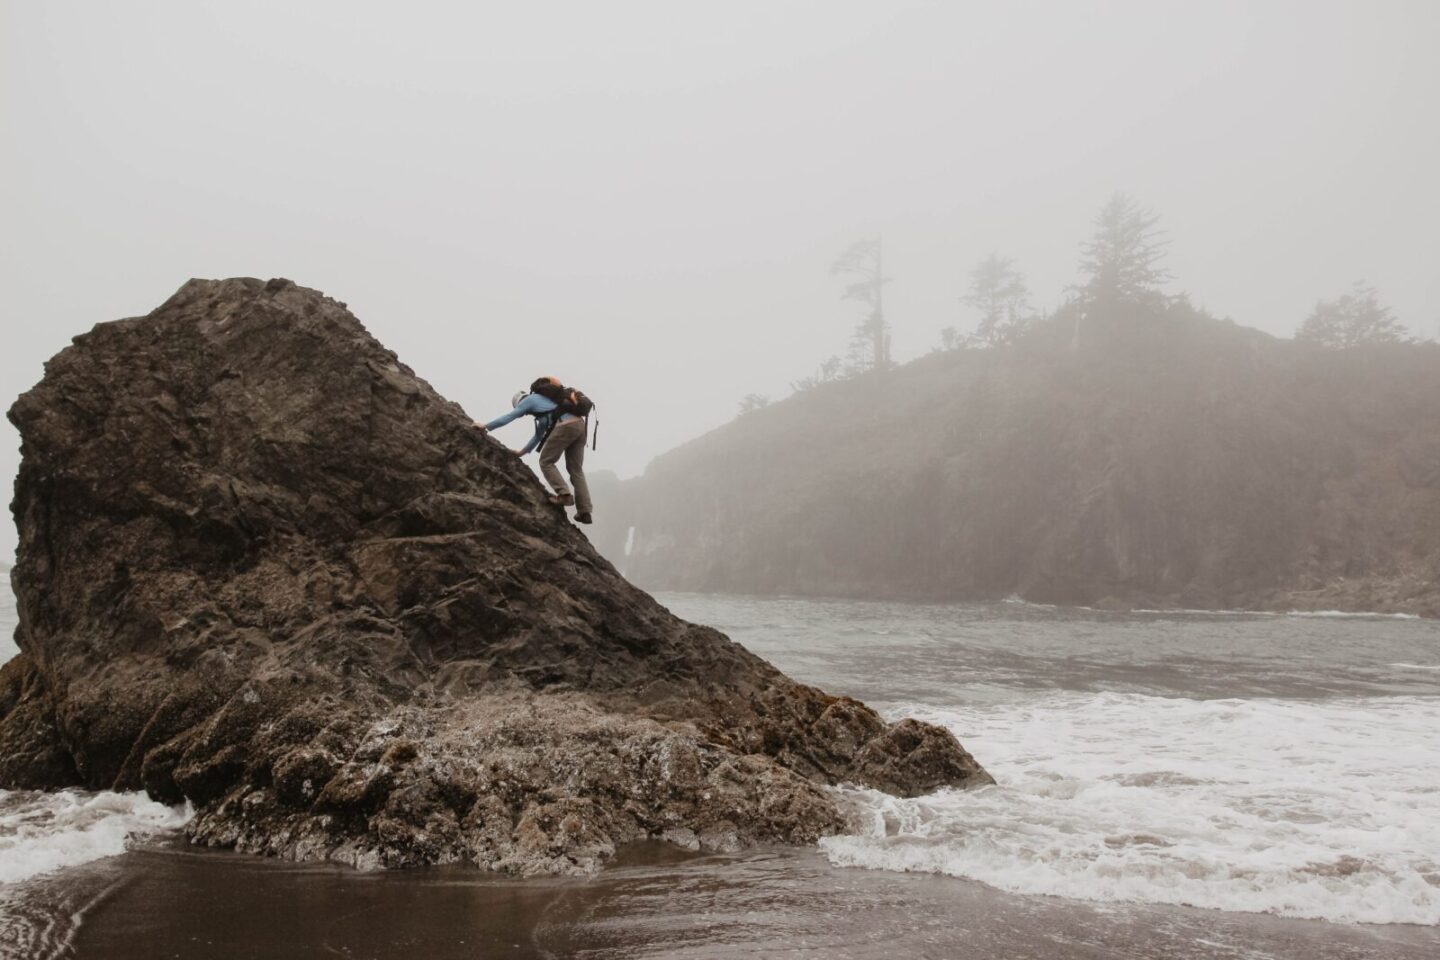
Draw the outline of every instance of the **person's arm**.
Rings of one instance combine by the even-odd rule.
[[[522,457],[526,455],[536,448],[544,438],[544,423],[542,419],[537,417],[535,432],[530,440],[524,447],[517,451],[517,454]]]
[[[488,432],[505,425],[523,415],[531,415],[542,412],[538,407],[537,401],[545,399],[535,394],[531,394],[508,412],[483,425],[483,429]]]

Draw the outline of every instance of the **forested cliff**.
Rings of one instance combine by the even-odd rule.
[[[1175,302],[1062,309],[1007,346],[937,352],[903,366],[815,386],[738,419],[658,458],[603,508],[597,542],[634,581],[649,588],[930,599],[994,599],[1015,595],[1037,602],[1131,606],[1375,610],[1440,615],[1440,344],[1393,343],[1336,350],[1243,328]]]

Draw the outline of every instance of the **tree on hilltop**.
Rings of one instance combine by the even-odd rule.
[[[742,415],[752,413],[765,408],[771,403],[770,399],[767,395],[755,393],[751,393],[743,397],[739,405],[739,414]]]
[[[869,305],[869,309],[852,334],[852,351],[853,365],[857,371],[885,369],[891,366],[889,328],[884,316],[883,305],[883,286],[891,279],[883,275],[883,251],[880,238],[859,241],[851,245],[831,266],[830,274],[853,278],[842,295],[842,299],[853,299]]]
[[[1083,300],[1091,302],[1145,302],[1164,298],[1158,289],[1172,277],[1160,264],[1168,242],[1156,227],[1160,217],[1137,204],[1123,193],[1116,192],[1096,217],[1094,234],[1082,247],[1081,271],[1088,279],[1078,288]]]
[[[981,312],[975,335],[979,341],[992,346],[1011,340],[1029,320],[1028,289],[1023,275],[1014,269],[1014,261],[992,252],[988,257],[977,264],[970,273],[970,289],[962,301]]]
[[[841,378],[842,364],[839,356],[833,356],[823,361],[818,365],[816,373],[791,382],[790,386],[794,392],[803,392],[814,388],[823,383],[831,382]]]
[[[1330,349],[1345,349],[1365,344],[1409,342],[1410,338],[1405,327],[1396,320],[1392,311],[1380,302],[1378,290],[1362,281],[1354,283],[1352,291],[1330,301],[1319,301],[1310,315],[1302,323],[1295,334],[1296,340],[1311,342]]]

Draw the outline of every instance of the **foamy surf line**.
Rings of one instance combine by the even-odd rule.
[[[949,874],[1013,892],[1088,900],[1161,903],[1347,922],[1440,924],[1440,787],[1432,773],[1440,767],[1440,697],[1375,697],[1341,701],[1195,700],[1112,693],[1066,693],[967,712],[911,704],[892,711],[947,725],[987,765],[1001,785],[903,800],[870,790],[846,789],[860,810],[865,827],[854,835],[826,838],[820,847],[837,866]]]
[[[1087,606],[1077,606],[1070,609],[1094,613],[1172,616],[1257,618],[1284,617],[1329,619],[1371,619],[1416,620],[1423,619],[1419,614],[1331,610],[1292,610],[1288,611],[1231,609],[1185,608],[1139,608],[1114,610]],[[1066,609],[1057,605],[1031,602],[1014,595],[1001,600],[1001,604],[1043,610],[1053,610]]]
[[[1168,615],[1210,617],[1283,617],[1333,619],[1372,619],[1417,620],[1423,619],[1418,614],[1328,610],[1315,611],[1295,610],[1284,612],[1259,610],[1206,609],[1202,608],[1137,608],[1126,612],[1148,615]],[[1081,607],[1077,609],[1090,611],[1097,608]]]
[[[130,837],[150,836],[179,829],[190,817],[189,809],[165,806],[139,793],[91,792],[68,790],[55,793],[0,790],[0,884],[16,883],[60,869],[123,853]]]
[[[1391,613],[1363,612],[1332,610],[1312,611],[1292,610],[1288,612],[1286,616],[1308,618],[1359,619],[1380,619],[1417,620],[1421,619],[1419,615],[1406,613]]]

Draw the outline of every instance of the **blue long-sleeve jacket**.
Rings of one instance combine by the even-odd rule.
[[[549,431],[557,405],[552,401],[538,393],[531,393],[508,412],[485,424],[486,432],[491,431],[505,425],[523,415],[530,415],[536,417],[536,427],[532,438],[520,451],[521,455],[527,454],[537,447]],[[566,413],[560,416],[560,422],[575,419],[574,415]]]

